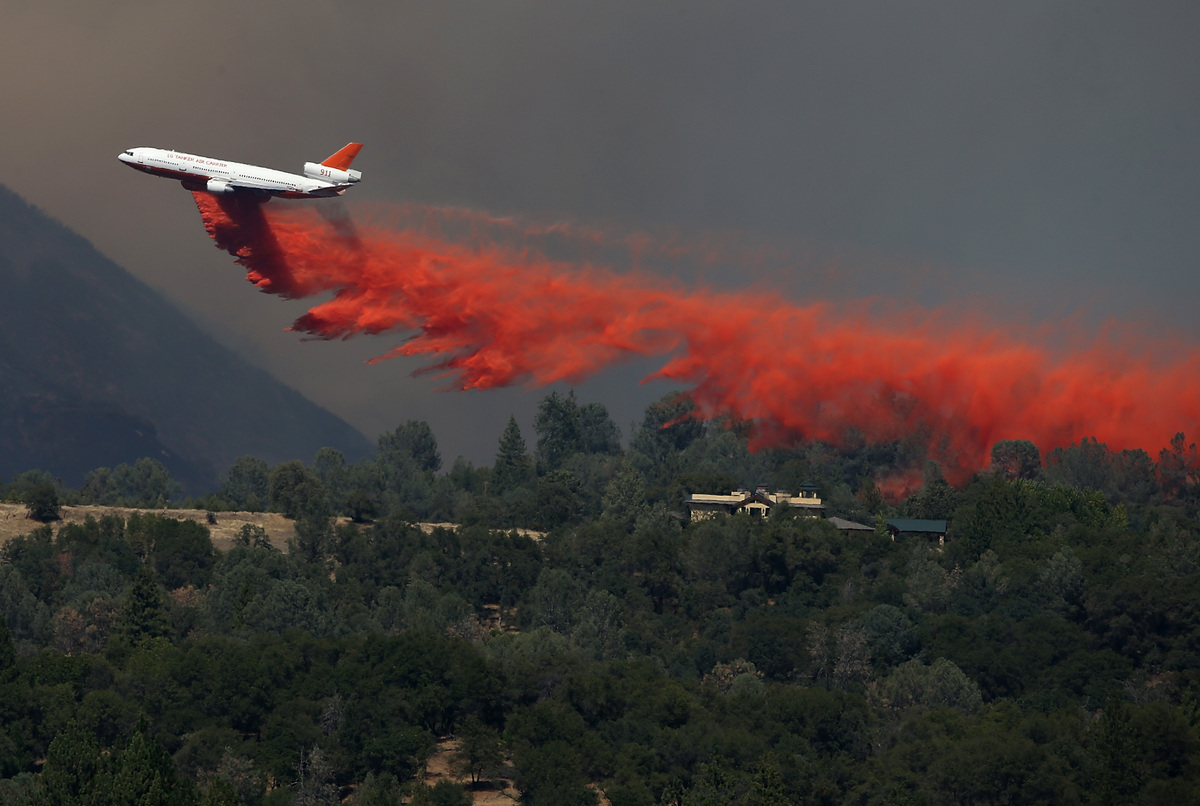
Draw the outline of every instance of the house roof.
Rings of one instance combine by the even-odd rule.
[[[887,519],[887,525],[896,531],[902,533],[928,533],[945,535],[947,527],[947,520],[921,519]]]
[[[839,530],[848,531],[873,531],[874,527],[855,522],[834,516],[826,519]]]

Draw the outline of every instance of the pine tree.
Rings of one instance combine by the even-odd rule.
[[[161,743],[149,735],[149,726],[143,717],[126,747],[113,757],[111,782],[105,795],[107,802],[133,804],[140,806],[193,806],[199,800],[190,781],[180,778],[173,760]]]
[[[509,421],[501,437],[492,476],[492,492],[499,494],[519,486],[526,482],[530,475],[530,461],[525,441],[514,416],[510,415]]]
[[[567,458],[581,450],[579,409],[573,391],[566,396],[553,392],[542,401],[535,418],[534,427],[538,435],[537,446],[537,456],[539,473],[546,473],[561,468]]]
[[[117,631],[118,635],[126,640],[131,646],[135,646],[145,640],[160,637],[167,638],[172,634],[168,608],[160,588],[149,565],[143,565],[138,570],[126,595],[125,603]]]
[[[600,403],[589,403],[579,406],[578,413],[580,448],[584,453],[595,454],[617,455],[621,453],[621,431],[612,419],[606,407]]]
[[[104,784],[110,776],[107,765],[94,736],[72,720],[63,730],[58,733],[50,744],[41,777],[42,789],[42,803],[55,806],[81,806],[92,802],[98,784]]]

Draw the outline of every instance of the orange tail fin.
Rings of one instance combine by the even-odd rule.
[[[324,160],[321,164],[334,169],[343,171],[347,170],[361,149],[364,144],[351,142]]]

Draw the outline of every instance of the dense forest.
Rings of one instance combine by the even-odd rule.
[[[212,494],[185,502],[218,518],[227,510],[272,510],[294,519],[296,536],[285,552],[248,526],[228,551],[217,551],[205,526],[146,513],[57,525],[58,507],[82,502],[155,508],[182,497],[164,466],[151,459],[91,472],[77,491],[36,470],[9,480],[0,491],[46,525],[0,548],[0,802],[18,804],[471,804],[473,788],[501,775],[513,779],[523,803],[540,806],[684,806],[812,804],[1188,803],[1200,800],[1200,459],[1182,434],[1157,456],[1086,441],[1045,453],[1024,440],[998,443],[989,468],[958,490],[923,456],[922,439],[873,446],[851,432],[837,446],[816,442],[750,452],[750,424],[690,420],[688,399],[670,395],[652,405],[626,439],[603,406],[553,392],[541,402],[530,443],[511,419],[490,467],[457,460],[446,470],[430,427],[413,420],[380,437],[375,456],[352,465],[336,450],[322,448],[309,464],[238,458]],[[688,523],[684,496],[760,485],[791,491],[810,481],[820,489],[826,513],[874,527],[845,533],[826,520],[777,510],[765,519],[736,515]],[[437,741],[456,736],[459,782],[425,786],[420,775]],[[947,519],[946,540],[887,534],[891,517]],[[911,489],[893,496],[894,479],[916,477]]]

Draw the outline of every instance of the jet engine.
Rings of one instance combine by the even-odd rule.
[[[213,194],[229,194],[235,192],[235,188],[224,181],[216,179],[209,179],[204,187],[206,191]]]
[[[304,164],[304,173],[307,177],[325,181],[336,184],[347,184],[360,182],[362,174],[357,170],[338,170],[322,164],[309,162]]]

